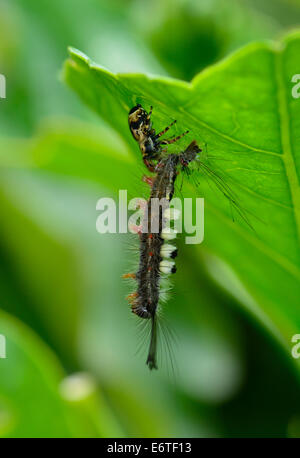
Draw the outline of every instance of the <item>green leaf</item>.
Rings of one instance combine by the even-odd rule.
[[[143,168],[137,169],[137,164],[119,159],[120,163],[109,159],[125,151],[115,145],[116,139],[98,129],[99,143],[93,129],[81,123],[69,124],[60,122],[54,123],[35,139],[18,146],[19,157],[27,157],[27,165],[34,165],[35,171],[14,170],[18,165],[14,159],[15,143],[7,141],[1,164],[8,170],[2,170],[0,184],[1,191],[14,205],[2,205],[3,220],[17,222],[15,206],[36,226],[44,228],[51,238],[68,240],[68,247],[81,254],[74,259],[71,275],[80,290],[80,329],[77,347],[80,351],[80,365],[97,377],[115,414],[122,423],[126,434],[135,437],[201,436],[224,435],[228,434],[211,416],[216,406],[230,400],[244,385],[245,340],[252,344],[253,340],[249,327],[240,329],[240,314],[232,314],[230,310],[232,299],[221,293],[205,274],[194,247],[183,246],[183,236],[178,240],[180,253],[174,287],[175,292],[164,306],[168,327],[176,333],[179,345],[171,345],[176,352],[175,361],[177,391],[173,390],[173,377],[166,376],[170,364],[165,357],[167,350],[163,344],[163,360],[158,372],[150,375],[145,363],[145,353],[135,354],[140,342],[134,318],[128,311],[124,298],[128,293],[128,286],[120,280],[121,274],[134,264],[135,253],[127,248],[127,242],[133,243],[134,237],[123,235],[101,235],[92,230],[95,223],[95,204],[98,198],[109,193],[111,189],[123,186],[123,180],[132,174],[130,188],[134,188],[133,179],[139,184]],[[260,346],[265,349],[251,369],[260,385],[262,366],[270,379],[276,378],[272,391],[267,393],[252,380],[244,396],[247,401],[255,393],[257,401],[252,411],[247,402],[245,407],[249,413],[246,427],[237,419],[242,436],[247,431],[258,431],[265,420],[269,431],[285,434],[287,421],[293,413],[298,386],[296,378],[291,376],[288,357],[284,363],[276,345],[267,346],[267,337],[259,340],[259,333],[255,333],[255,353]],[[96,406],[85,399],[85,411],[81,416],[88,434],[91,418],[85,421],[85,417],[95,417],[93,410],[98,409],[102,414],[95,425],[103,437],[120,436],[100,399]],[[27,230],[19,230],[10,244],[5,244],[7,253],[18,252],[18,257],[8,256],[16,269],[29,239]],[[31,257],[32,282],[39,284],[41,265],[48,264],[48,248],[40,246],[45,255],[45,262],[35,262],[34,250]],[[50,323],[60,291],[63,286],[59,285],[51,296],[52,303],[47,308]],[[69,308],[67,321],[57,320],[57,328],[73,326],[73,308]],[[178,410],[178,393],[191,401]],[[41,299],[35,313],[47,318]],[[57,272],[69,267],[61,256]],[[190,411],[190,402],[197,404],[197,418]],[[12,228],[2,223],[4,240]],[[57,329],[51,327],[52,341],[57,342]],[[69,338],[64,341],[65,352],[70,352]],[[117,150],[109,152],[105,145],[106,141]],[[283,387],[289,385],[289,396],[283,395]],[[102,193],[101,183],[112,184]],[[81,424],[75,436],[81,436],[84,431]],[[257,423],[257,406],[260,406],[260,424]],[[273,354],[272,360],[265,362],[265,354]],[[30,307],[19,300],[21,310]],[[285,382],[276,376],[285,373]],[[284,414],[280,401],[284,397]],[[281,416],[273,415],[280,408]],[[76,181],[71,175],[83,178]],[[234,423],[230,411],[226,412]],[[19,161],[19,167],[24,165],[24,161]],[[17,239],[17,248],[12,242]],[[28,142],[32,148],[25,148]]]
[[[159,130],[177,118],[177,126],[172,133],[177,134],[188,128],[191,133],[181,144],[182,148],[195,137],[201,145],[206,145],[211,166],[226,177],[245,209],[256,216],[250,217],[255,233],[239,218],[233,223],[228,203],[200,173],[201,191],[205,198],[205,241],[199,248],[202,252],[204,247],[222,259],[235,272],[234,277],[223,265],[215,264],[213,258],[209,258],[209,266],[214,265],[213,271],[216,278],[235,295],[239,295],[247,309],[274,334],[289,351],[291,336],[300,330],[299,299],[300,263],[299,243],[300,227],[299,159],[300,141],[300,101],[292,98],[292,76],[299,72],[300,34],[295,32],[280,43],[261,43],[249,45],[219,64],[208,69],[194,78],[191,83],[171,79],[140,74],[113,74],[92,62],[80,52],[70,48],[70,56],[65,65],[64,76],[66,81],[84,101],[122,135],[140,162],[138,147],[129,133],[127,117],[129,109],[139,101],[147,110],[152,104],[154,128]]]

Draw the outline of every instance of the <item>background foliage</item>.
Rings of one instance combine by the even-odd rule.
[[[299,103],[288,98],[290,75],[299,72],[299,36],[296,31],[282,42],[282,34],[300,23],[300,5],[296,0],[242,1],[205,0],[200,2],[184,1],[70,1],[2,0],[0,7],[0,72],[7,77],[7,100],[0,100],[0,197],[1,201],[0,274],[1,300],[0,331],[7,339],[7,359],[0,359],[0,435],[10,437],[223,436],[300,436],[299,367],[290,354],[291,336],[299,331],[299,247],[297,236],[298,189],[294,180],[298,163],[288,161],[299,146]],[[178,337],[175,345],[176,377],[165,364],[157,373],[148,373],[143,353],[135,355],[139,340],[135,322],[123,300],[128,288],[119,279],[131,262],[132,254],[127,248],[130,236],[101,236],[95,231],[96,201],[102,196],[114,195],[120,187],[135,195],[148,192],[139,181],[143,171],[137,149],[128,132],[127,111],[139,95],[146,106],[153,102],[156,127],[164,126],[176,116],[178,132],[188,127],[196,138],[207,144],[207,154],[216,157],[212,164],[226,174],[244,206],[261,219],[254,218],[255,234],[239,219],[233,224],[228,206],[204,181],[200,187],[207,200],[205,242],[198,247],[186,246],[181,239],[174,293],[166,308],[167,321]],[[90,66],[84,55],[73,52],[64,67],[63,77],[90,107],[82,103],[62,82],[62,67],[69,46],[79,49],[102,66],[125,75],[116,77],[100,67]],[[227,59],[196,77],[197,72],[223,59]],[[238,48],[253,41],[259,42],[229,56]],[[280,40],[282,47],[275,46],[264,39]],[[157,78],[135,74],[162,75]]]

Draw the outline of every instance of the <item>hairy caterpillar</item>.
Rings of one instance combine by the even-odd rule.
[[[176,121],[174,121],[157,135],[152,126],[151,120],[152,106],[148,114],[139,103],[130,110],[128,119],[131,133],[139,145],[145,165],[149,171],[154,173],[155,177],[143,177],[145,181],[151,186],[151,194],[146,206],[142,226],[136,229],[140,236],[140,258],[138,271],[133,274],[125,274],[124,278],[134,278],[137,282],[137,290],[128,296],[133,313],[142,318],[151,320],[150,344],[146,363],[150,369],[157,368],[156,356],[157,346],[157,313],[159,308],[160,292],[160,281],[162,276],[177,272],[173,259],[177,256],[177,249],[172,245],[165,242],[176,237],[174,232],[165,230],[168,207],[174,193],[174,185],[180,169],[189,173],[189,164],[197,159],[198,170],[213,183],[229,202],[231,206],[253,231],[253,228],[231,189],[224,179],[202,159],[197,155],[202,151],[194,140],[183,153],[165,155],[167,149],[163,146],[176,142],[189,132],[187,131],[174,138],[162,140],[161,136],[165,134]],[[164,200],[165,206],[151,208],[151,204],[155,199]],[[155,233],[151,230],[153,220],[157,222],[158,229]]]
[[[126,274],[124,278],[134,278],[137,283],[137,290],[128,296],[132,311],[141,318],[151,320],[150,344],[146,363],[150,369],[157,368],[156,354],[157,350],[157,315],[159,306],[161,277],[177,272],[173,259],[178,255],[176,247],[166,242],[175,238],[177,234],[167,227],[167,220],[172,219],[172,215],[168,207],[174,193],[174,188],[179,166],[186,169],[190,162],[194,161],[201,150],[194,140],[182,154],[173,154],[163,157],[162,153],[166,151],[161,146],[177,141],[182,135],[170,140],[159,140],[160,136],[168,130],[170,125],[157,135],[151,127],[150,115],[138,104],[129,112],[129,125],[134,138],[138,141],[143,157],[144,163],[150,171],[154,171],[155,176],[143,178],[151,187],[151,195],[144,209],[144,215],[141,226],[137,228],[140,238],[140,257],[138,271],[132,274]],[[157,228],[153,232],[153,226]],[[154,160],[158,162],[154,165]]]

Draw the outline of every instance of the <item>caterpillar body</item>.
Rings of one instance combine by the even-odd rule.
[[[151,126],[150,117],[152,108],[149,115],[139,104],[129,112],[129,123],[132,134],[139,144],[146,167],[151,171],[155,173],[155,177],[147,177],[143,179],[151,185],[151,195],[144,208],[144,214],[141,225],[136,229],[140,238],[140,255],[138,271],[134,274],[126,274],[124,278],[134,278],[137,283],[137,290],[128,296],[132,312],[141,318],[151,321],[150,343],[146,363],[150,369],[157,369],[156,355],[157,351],[157,323],[161,290],[160,288],[161,278],[177,271],[174,260],[177,255],[176,247],[167,242],[175,238],[176,234],[167,224],[172,217],[169,206],[174,193],[175,182],[179,172],[179,168],[185,169],[197,156],[201,150],[194,140],[185,151],[179,154],[170,154],[164,157],[162,145],[177,141],[181,136],[171,140],[159,140],[160,136],[168,130],[170,125],[158,135]],[[156,230],[152,231],[154,226]]]
[[[160,294],[160,283],[163,276],[177,272],[173,259],[177,256],[177,249],[166,241],[176,237],[176,232],[167,231],[165,226],[167,218],[170,202],[174,193],[175,182],[180,170],[190,172],[188,167],[191,162],[197,160],[198,169],[202,175],[212,181],[216,187],[228,201],[230,205],[247,225],[250,229],[254,231],[245,211],[241,207],[235,195],[222,176],[197,155],[202,151],[194,140],[183,152],[176,154],[167,154],[167,145],[176,142],[189,132],[187,131],[178,136],[167,139],[160,138],[176,123],[176,120],[157,134],[151,123],[152,106],[149,113],[139,104],[138,104],[130,110],[128,118],[130,131],[137,142],[141,151],[144,164],[150,172],[155,173],[154,177],[143,177],[145,181],[151,186],[151,194],[146,206],[141,227],[136,229],[140,237],[140,259],[137,273],[124,275],[125,278],[134,278],[137,282],[137,290],[128,296],[132,310],[137,316],[151,321],[150,343],[148,353],[147,364],[150,369],[157,368],[156,356],[157,346],[157,315],[159,308]],[[165,208],[152,207],[152,201],[164,199]],[[158,230],[153,233],[151,225],[153,221],[157,224]]]

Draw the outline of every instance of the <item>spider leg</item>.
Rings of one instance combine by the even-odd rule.
[[[174,138],[163,140],[159,143],[163,145],[167,144],[171,144],[176,142],[183,137],[189,133],[188,129],[187,131],[178,136]]]
[[[151,105],[150,110],[148,114],[147,119],[150,120],[152,114],[153,108]]]
[[[165,134],[177,121],[175,119],[171,124],[164,129],[164,130],[157,134],[155,138],[158,138]]]

